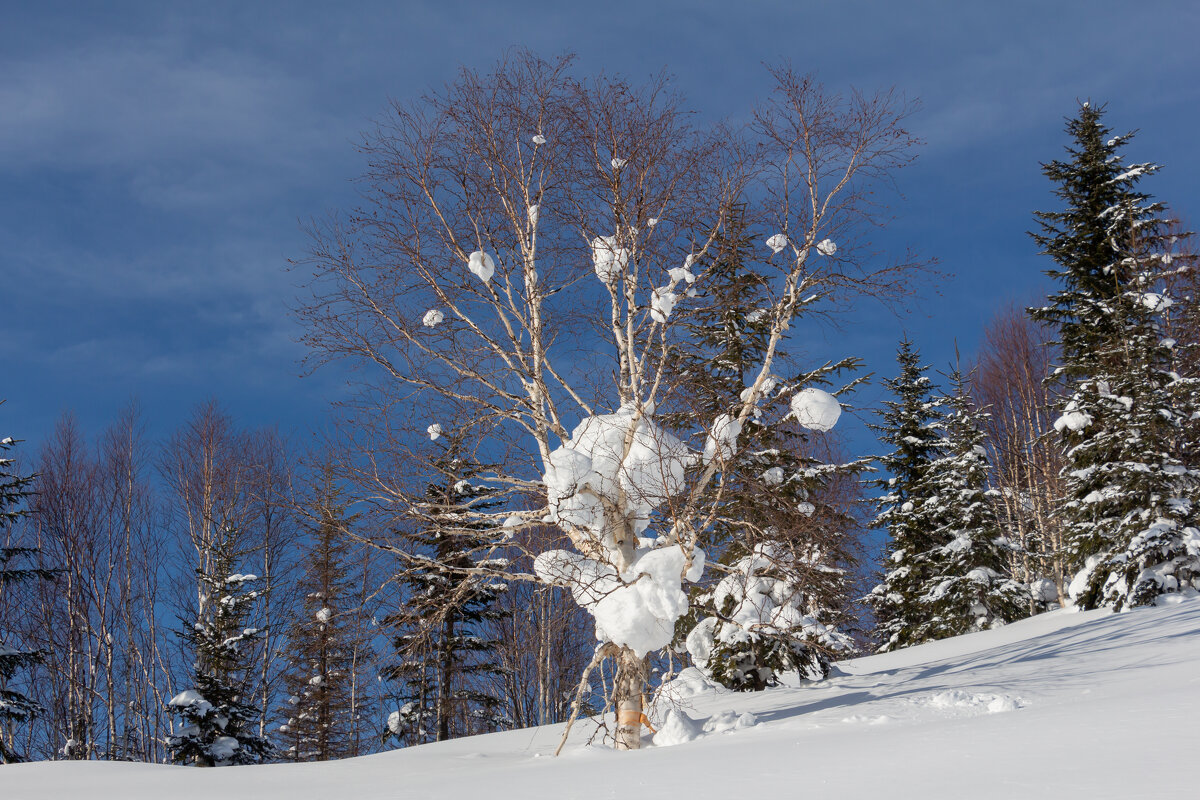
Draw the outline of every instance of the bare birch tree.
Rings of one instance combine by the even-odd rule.
[[[570,58],[547,61],[519,52],[485,75],[465,70],[455,84],[412,105],[397,104],[362,146],[369,163],[362,210],[315,226],[310,260],[313,297],[300,309],[315,364],[345,359],[363,371],[357,421],[387,431],[419,455],[423,430],[466,409],[471,434],[496,468],[486,479],[501,492],[545,499],[538,511],[492,514],[485,521],[519,529],[555,519],[574,552],[540,559],[539,577],[568,586],[602,624],[598,653],[614,658],[615,747],[629,750],[640,746],[648,654],[687,606],[679,581],[702,570],[701,546],[722,490],[722,465],[737,454],[730,440],[764,401],[800,390],[772,375],[775,352],[802,311],[849,305],[863,295],[897,297],[907,290],[914,262],[881,262],[864,235],[882,219],[876,191],[909,161],[914,140],[902,126],[909,107],[893,93],[836,95],[787,69],[774,70],[776,89],[745,129],[701,128],[663,76],[640,87],[610,76],[573,78]],[[693,272],[737,205],[763,244],[770,276],[768,345],[747,386],[716,419],[698,419],[691,447],[654,424],[653,413],[675,396],[668,368],[673,309],[705,275]],[[367,446],[353,468],[374,501],[402,508],[411,501],[413,482],[380,465],[404,460]],[[652,613],[635,602],[632,619],[602,618],[607,598],[643,596],[648,591],[672,607]],[[699,457],[706,436],[719,441],[711,457]]]

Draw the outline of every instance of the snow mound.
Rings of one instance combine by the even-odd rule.
[[[721,734],[752,727],[758,724],[756,716],[750,713],[740,713],[730,710],[722,711],[704,720],[693,719],[680,709],[671,709],[667,711],[664,723],[655,734],[652,741],[656,747],[664,747],[687,743],[708,735]]]
[[[937,692],[912,701],[919,705],[925,705],[936,709],[955,712],[986,713],[990,714],[1014,711],[1027,704],[1018,697],[1006,694],[979,693],[955,689]]]

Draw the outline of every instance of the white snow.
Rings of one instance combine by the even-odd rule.
[[[600,280],[607,284],[611,283],[624,272],[629,260],[629,250],[619,246],[616,236],[601,236],[593,239],[591,244],[595,271]]]
[[[539,204],[532,204],[527,207],[527,212],[530,225],[536,227],[539,217]]]
[[[437,440],[443,434],[443,429],[441,425],[437,423],[435,423],[428,426],[426,430],[430,440]]]
[[[682,267],[668,269],[668,275],[673,285],[682,282],[689,284],[695,283],[696,277],[690,270],[690,263]]]
[[[437,309],[430,309],[424,314],[422,322],[424,326],[432,328],[440,324],[444,319],[444,313]]]
[[[536,145],[544,145],[547,141],[546,137],[541,134],[537,134],[531,137],[532,143]]]
[[[816,244],[816,249],[821,255],[829,257],[835,255],[838,249],[836,243],[831,240],[826,238]]]
[[[332,611],[327,607],[323,607],[315,614],[315,618],[322,623],[327,623],[330,619],[332,615]]]
[[[1156,293],[1143,293],[1140,298],[1144,306],[1152,312],[1159,312],[1164,311],[1174,305],[1174,301],[1167,295]]]
[[[647,220],[647,224],[650,228],[655,226],[659,223],[660,219],[656,217],[652,217]]]
[[[569,585],[577,602],[595,617],[597,639],[628,647],[641,656],[665,646],[673,639],[675,621],[688,610],[688,599],[682,588],[682,580],[697,581],[704,569],[704,553],[698,550],[693,551],[693,563],[685,572],[686,560],[684,551],[676,545],[644,550],[625,575],[619,575],[614,567],[569,551],[559,550],[544,552],[535,559],[534,570],[543,580]]]
[[[626,159],[614,157],[611,160],[610,164],[614,170],[618,170],[624,167],[628,163]]]
[[[824,796],[842,799],[1001,800],[1187,797],[1195,794],[1195,721],[1199,719],[1200,601],[1185,599],[1175,604],[1123,613],[1057,611],[1000,628],[837,664],[829,680],[801,684],[789,677],[785,686],[759,693],[736,693],[713,687],[687,669],[670,684],[676,691],[656,702],[648,714],[658,730],[692,730],[694,738],[662,748],[675,734],[644,738],[649,748],[640,754],[614,754],[603,744],[585,745],[595,728],[587,719],[577,723],[561,758],[551,757],[564,728],[557,725],[472,737],[342,761],[198,770],[124,762],[58,761],[3,766],[3,797],[17,799],[209,800],[214,797],[252,797],[256,800],[322,800],[335,797],[484,797],[493,800],[581,800],[610,795],[627,786],[643,797],[796,797],[809,780]],[[671,723],[672,710],[687,717]]]
[[[491,256],[483,251],[474,251],[469,255],[468,267],[470,271],[486,284],[490,281],[495,271],[495,265]]]
[[[808,387],[795,394],[790,403],[791,412],[802,427],[820,432],[827,432],[835,426],[841,414],[841,407],[834,396],[818,388]]]
[[[777,254],[785,249],[788,245],[788,237],[782,233],[778,233],[773,235],[766,240],[767,247]]]
[[[678,300],[678,295],[670,290],[670,287],[659,287],[652,290],[651,303],[651,316],[654,321],[661,323],[666,322]]]
[[[761,477],[764,482],[773,485],[779,485],[783,483],[784,477],[784,470],[780,467],[776,466],[769,469],[764,472]]]
[[[1054,422],[1054,429],[1060,433],[1066,428],[1076,432],[1080,431],[1087,427],[1093,420],[1092,416],[1085,412],[1077,410],[1068,410]]]
[[[742,424],[737,418],[727,414],[720,414],[715,419],[708,435],[702,456],[703,463],[710,463],[715,457],[723,461],[730,458],[737,453],[737,436],[741,434]]]
[[[684,471],[696,458],[684,443],[643,415],[634,426],[634,410],[624,407],[614,413],[585,418],[573,431],[570,439],[550,454],[543,480],[546,486],[551,522],[587,530],[600,542],[612,534],[605,527],[601,498],[615,499],[624,492],[633,530],[639,536],[648,526],[651,512],[684,489]]]

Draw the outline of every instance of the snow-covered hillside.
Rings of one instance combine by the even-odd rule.
[[[489,735],[334,763],[202,769],[119,763],[46,762],[0,768],[0,796],[6,800],[61,798],[118,798],[136,800],[353,798],[649,798],[821,797],[832,798],[1116,798],[1183,797],[1195,793],[1200,713],[1200,600],[1122,614],[1056,612],[995,630],[842,663],[825,682],[744,695],[702,688],[693,680],[680,688],[679,710],[715,731],[672,746],[652,746],[631,754],[583,745],[590,730],[578,724],[562,757],[552,758],[561,726]],[[659,741],[700,728],[677,716]]]

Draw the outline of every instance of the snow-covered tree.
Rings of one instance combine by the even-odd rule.
[[[1009,576],[1009,554],[1013,546],[999,524],[987,483],[989,470],[984,442],[983,422],[987,413],[973,408],[962,373],[956,369],[949,377],[951,391],[943,400],[942,438],[938,452],[925,471],[927,518],[936,522],[932,550],[924,554],[924,580],[919,601],[923,609],[921,622],[910,636],[919,641],[939,639],[999,626],[1028,615],[1028,588]]]
[[[235,553],[232,547],[218,546],[213,553],[213,574],[198,576],[206,593],[206,613],[186,624],[180,634],[195,658],[189,687],[175,695],[166,706],[176,718],[174,731],[167,741],[172,762],[206,767],[261,763],[273,755],[273,745],[258,732],[261,713],[245,696],[253,663],[249,659],[250,647],[264,632],[252,626],[253,611],[260,594],[253,588],[258,576],[233,572]],[[223,543],[232,542],[236,537],[226,536]]]
[[[404,547],[413,558],[400,579],[407,591],[402,609],[384,621],[396,630],[393,642],[396,660],[384,670],[383,677],[398,684],[398,707],[389,716],[387,725],[390,736],[408,745],[494,731],[507,725],[495,678],[501,671],[496,655],[495,624],[506,615],[499,600],[506,588],[500,577],[508,562],[496,551],[507,533],[501,527],[479,522],[477,515],[491,513],[500,506],[491,488],[475,482],[482,468],[465,460],[461,430],[444,432],[445,449],[434,463],[439,472],[436,482],[427,487],[424,501],[425,523],[407,537]]]
[[[26,669],[40,659],[41,651],[19,649],[6,620],[0,620],[0,764],[19,762],[22,758],[14,745],[18,726],[28,721],[43,710],[41,706],[21,691],[15,679],[19,671]],[[15,461],[7,455],[17,442],[10,437],[0,438],[0,542],[8,542],[12,524],[28,512],[22,505],[29,495],[32,477],[20,475],[16,470]],[[0,545],[0,592],[10,591],[19,583],[31,580],[53,578],[56,571],[32,566],[21,566],[19,561],[35,554],[36,550],[26,547]]]
[[[689,604],[683,583],[701,579],[713,508],[723,498],[724,474],[736,457],[736,433],[758,414],[778,422],[763,401],[783,391],[774,375],[776,353],[802,309],[861,296],[907,292],[910,263],[882,264],[856,247],[858,233],[879,219],[875,182],[908,162],[913,141],[902,126],[906,104],[892,94],[835,96],[788,70],[775,71],[778,87],[744,131],[702,130],[664,81],[641,88],[615,78],[575,79],[569,57],[551,62],[516,53],[489,74],[469,73],[416,108],[398,107],[366,145],[371,164],[363,212],[315,232],[313,301],[304,312],[317,360],[346,358],[378,371],[358,400],[355,427],[365,443],[363,480],[389,502],[403,497],[414,476],[399,476],[419,436],[433,436],[449,406],[466,409],[482,451],[497,465],[478,481],[504,492],[498,499],[546,498],[540,508],[515,514],[471,512],[483,523],[516,516],[516,528],[554,522],[572,542],[572,549],[536,554],[537,577],[570,588],[596,620],[599,656],[614,659],[615,746],[639,748],[650,653],[667,645]],[[688,334],[676,325],[715,242],[743,207],[770,286],[761,308],[766,334],[764,353],[721,409],[704,413],[685,436],[675,435],[654,416],[680,394],[671,377],[672,339]]]
[[[729,688],[758,690],[777,683],[777,674],[791,670],[808,675],[824,675],[832,656],[848,653],[849,638],[829,627],[845,622],[853,593],[847,575],[854,562],[856,520],[838,490],[867,464],[823,465],[813,456],[813,432],[796,423],[779,424],[797,387],[826,382],[837,373],[858,366],[854,358],[810,372],[798,371],[774,382],[761,407],[722,445],[706,441],[705,457],[722,459],[724,493],[704,544],[716,585],[697,585],[692,592],[692,612],[681,620],[676,633],[703,671]],[[658,417],[680,433],[694,427],[696,418],[711,418],[727,407],[729,398],[744,392],[770,341],[770,286],[764,249],[757,247],[740,212],[714,242],[713,256],[696,264],[704,277],[691,285],[695,300],[681,310],[678,325],[687,333],[676,345],[671,374],[680,396]],[[793,368],[780,348],[774,354],[778,373]],[[754,588],[765,579],[773,584],[765,596]]]
[[[716,613],[703,618],[687,635],[687,648],[696,666],[712,679],[734,690],[759,690],[778,684],[778,675],[793,670],[805,678],[820,679],[828,675],[830,662],[836,657],[851,654],[856,649],[852,638],[821,621],[823,614],[815,593],[810,596],[795,576],[830,568],[841,578],[845,572],[825,566],[817,551],[807,563],[796,563],[799,559],[776,544],[757,544],[750,554],[738,560],[713,590],[707,603]]]
[[[1044,168],[1065,208],[1061,211],[1037,213],[1041,229],[1034,237],[1058,266],[1048,273],[1064,285],[1048,305],[1031,312],[1056,326],[1064,362],[1057,372],[1065,383],[1063,412],[1055,424],[1066,445],[1064,521],[1069,550],[1079,571],[1069,588],[1072,599],[1082,607],[1110,606],[1117,609],[1154,603],[1159,595],[1193,587],[1200,574],[1200,532],[1196,528],[1199,474],[1183,441],[1197,407],[1195,383],[1171,371],[1170,341],[1164,340],[1159,319],[1172,305],[1161,284],[1170,262],[1161,205],[1136,188],[1140,179],[1157,171],[1154,164],[1126,164],[1120,152],[1131,136],[1113,136],[1101,122],[1103,109],[1085,102],[1066,128],[1073,140],[1067,161],[1053,161]]]
[[[881,422],[872,426],[884,444],[893,449],[878,460],[886,474],[875,482],[883,493],[877,500],[878,513],[873,524],[887,531],[889,538],[882,581],[866,599],[873,610],[876,622],[876,638],[882,652],[924,642],[917,634],[928,620],[929,609],[921,601],[929,571],[926,559],[930,552],[949,543],[939,531],[934,505],[927,503],[935,491],[930,479],[930,464],[939,456],[941,441],[936,428],[941,419],[941,412],[931,382],[912,342],[906,336],[900,343],[897,358],[900,368],[898,376],[885,382],[894,399],[886,400]]]

